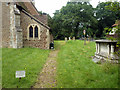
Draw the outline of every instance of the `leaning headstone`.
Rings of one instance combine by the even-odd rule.
[[[69,39],[70,40],[71,40],[70,36]]]
[[[67,42],[67,37],[65,37],[65,42]]]
[[[75,37],[73,37],[73,40],[75,40]]]

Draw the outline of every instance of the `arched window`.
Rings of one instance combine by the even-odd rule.
[[[39,39],[40,41],[40,29],[39,25],[35,24],[32,24],[28,26],[27,31],[28,32],[27,35],[27,39],[30,40],[34,40]]]
[[[29,37],[32,38],[33,38],[33,27],[31,25],[29,28]]]
[[[38,36],[38,28],[39,27],[35,26],[35,31],[34,35],[35,33],[35,38],[39,37]]]

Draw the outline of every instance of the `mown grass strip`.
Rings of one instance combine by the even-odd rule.
[[[94,56],[95,50],[95,43],[93,42],[87,43],[87,45],[84,45],[84,42],[79,40],[75,41],[69,41],[65,44],[67,45],[62,46],[60,51],[58,55],[58,59],[57,76],[57,87],[60,88],[117,88],[118,86],[118,66],[116,65],[109,64],[109,63],[101,65],[95,64],[92,60],[91,56]]]
[[[49,53],[49,50],[43,50],[36,48],[29,48],[13,49],[3,48],[2,51],[2,87],[5,88],[16,88],[18,86],[20,88],[29,88],[34,84],[37,79],[37,77],[39,73],[42,69],[42,68],[45,63]],[[16,71],[20,71],[21,70],[25,70],[26,72],[26,77],[21,79],[20,83],[18,78],[15,78],[15,73]]]

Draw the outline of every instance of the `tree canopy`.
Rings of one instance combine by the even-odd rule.
[[[110,27],[114,24],[118,14],[117,11],[113,11],[106,8],[112,3],[110,2],[103,2],[98,4],[96,8],[93,8],[91,4],[88,2],[68,2],[66,6],[63,6],[60,10],[56,10],[55,14],[54,12],[54,16],[52,19],[49,15],[49,26],[51,27],[53,36],[54,36],[54,39],[64,39],[66,37],[71,37],[76,36],[74,37],[79,38],[83,37],[83,30],[86,30],[86,35],[90,36],[91,37],[104,37],[104,32],[103,32],[105,27]]]

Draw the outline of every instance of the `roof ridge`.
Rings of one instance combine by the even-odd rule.
[[[49,29],[51,28],[47,25],[43,23],[36,18],[32,15],[24,10],[22,10],[22,11],[30,16],[34,19],[38,21],[40,24]]]

